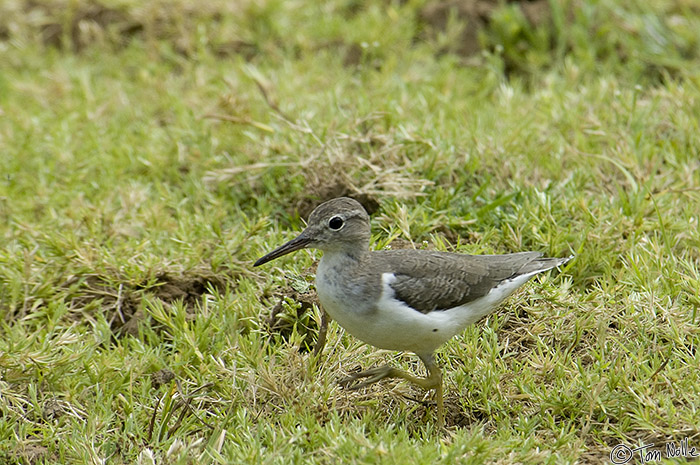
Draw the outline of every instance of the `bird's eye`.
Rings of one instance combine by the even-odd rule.
[[[342,228],[344,224],[344,222],[342,218],[338,216],[335,216],[330,219],[328,224],[331,230],[338,230]]]

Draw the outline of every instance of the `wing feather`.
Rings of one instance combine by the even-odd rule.
[[[392,273],[395,278],[390,285],[394,293],[394,297],[422,313],[453,308],[470,302],[486,295],[502,281],[512,278],[521,274],[535,273],[539,270],[549,269],[557,265],[544,266],[547,259],[539,259],[542,254],[538,252],[526,252],[503,255],[479,256],[427,251],[407,250],[373,252],[379,260],[375,263],[382,263],[383,272]],[[537,261],[542,261],[542,265],[537,265]]]

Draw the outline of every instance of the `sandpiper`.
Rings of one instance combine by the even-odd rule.
[[[415,352],[427,368],[428,377],[420,378],[390,366],[383,366],[354,374],[340,381],[345,388],[358,389],[386,378],[402,378],[427,390],[435,390],[438,427],[444,425],[444,412],[441,371],[434,359],[435,350],[469,325],[495,310],[502,301],[536,274],[564,264],[571,258],[545,258],[538,252],[524,252],[501,255],[472,255],[422,250],[395,250],[369,251],[370,225],[369,217],[362,205],[353,199],[342,197],[322,203],[310,215],[307,228],[297,237],[257,260],[253,266],[259,266],[281,256],[303,248],[315,248],[324,251],[316,273],[316,289],[324,310],[353,336],[378,348]]]

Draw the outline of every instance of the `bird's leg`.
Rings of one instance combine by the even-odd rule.
[[[387,378],[399,378],[404,379],[426,390],[435,390],[435,394],[437,406],[437,424],[440,429],[444,424],[444,411],[442,385],[442,376],[441,371],[435,362],[432,354],[417,354],[424,364],[428,372],[428,376],[424,378],[414,376],[407,372],[386,365],[354,374],[339,381],[339,383],[342,387],[353,390],[359,389]],[[368,378],[360,383],[357,381],[363,378]]]
[[[425,380],[429,381],[432,389],[435,389],[435,396],[437,407],[437,427],[441,429],[444,425],[444,413],[443,390],[442,375],[440,367],[436,363],[433,354],[417,354],[425,366],[428,372],[428,376]],[[426,390],[431,388],[424,388]]]
[[[319,308],[321,315],[321,320],[316,344],[313,350],[312,355],[314,357],[318,356],[324,348],[326,342],[328,323],[331,319],[330,315],[322,308]]]

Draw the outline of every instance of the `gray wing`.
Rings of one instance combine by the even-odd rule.
[[[524,274],[532,274],[552,268],[562,263],[561,259],[540,258],[542,254],[538,252],[526,252],[503,255],[476,256],[439,252],[408,250],[397,251],[374,252],[383,256],[382,263],[388,265],[383,272],[393,273],[396,279],[390,285],[395,294],[395,298],[404,302],[411,307],[423,313],[435,310],[444,310],[462,305],[484,296],[502,281]]]

